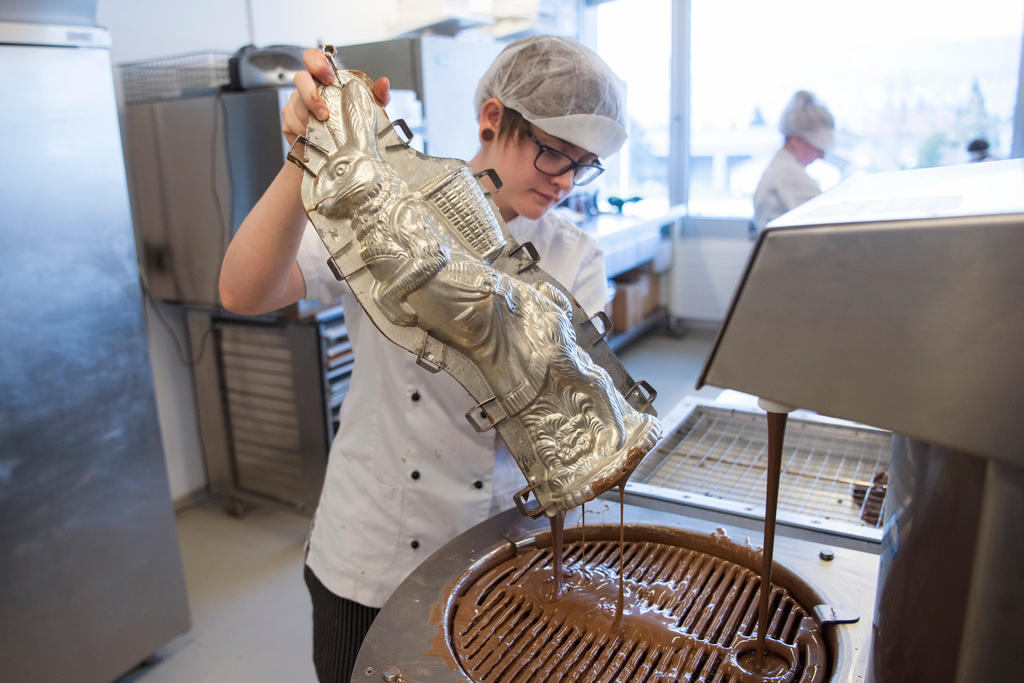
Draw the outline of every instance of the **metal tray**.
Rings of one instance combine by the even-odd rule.
[[[666,436],[639,466],[627,484],[626,493],[638,497],[672,503],[759,520],[764,519],[767,451],[767,430],[764,412],[699,402],[696,398],[685,399],[665,417]],[[881,539],[885,497],[853,494],[869,492],[877,472],[888,472],[892,433],[882,430],[799,411],[789,417],[784,445],[778,509],[779,525],[807,529],[878,544]]]

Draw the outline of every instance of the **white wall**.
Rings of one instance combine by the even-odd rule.
[[[314,47],[321,41],[338,45],[387,39],[394,16],[395,0],[298,0],[291,2],[280,0],[178,0],[172,4],[131,0],[98,0],[97,13],[98,23],[110,31],[112,40],[111,57],[114,64],[199,51],[234,51],[243,45],[296,44]]]
[[[392,37],[391,28],[394,21],[396,0],[303,0],[285,3],[280,0],[251,0],[253,11],[253,22],[254,44],[261,45],[279,43],[288,43],[317,46],[320,42],[341,45],[382,40]]]
[[[691,217],[684,220],[674,240],[668,302],[670,316],[690,324],[695,323],[717,327],[726,315],[734,291],[743,273],[753,245],[748,233],[747,221],[738,219],[714,219]]]
[[[207,478],[199,437],[195,403],[191,377],[190,354],[184,330],[184,314],[181,308],[147,300],[146,307],[150,360],[153,372],[158,415],[172,499],[180,502],[191,493],[206,488]],[[206,352],[210,352],[213,340],[208,340]]]
[[[113,64],[206,51],[232,52],[244,45],[295,44],[315,46],[321,41],[340,45],[388,38],[395,0],[356,2],[349,0],[190,0],[162,3],[133,0],[98,0],[97,21],[111,32],[111,59]],[[180,308],[158,304],[166,325],[147,304],[147,325],[158,412],[172,498],[179,502],[206,487],[207,479],[199,436],[183,312]],[[184,363],[174,339],[184,346]]]

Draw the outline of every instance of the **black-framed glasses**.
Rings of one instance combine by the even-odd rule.
[[[553,176],[560,176],[569,171],[573,172],[572,178],[574,186],[580,186],[590,183],[606,170],[598,163],[594,162],[588,163],[579,163],[568,155],[556,149],[541,142],[531,131],[528,135],[538,148],[538,153],[534,161],[535,168],[546,175]]]

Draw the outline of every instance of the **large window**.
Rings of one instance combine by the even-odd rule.
[[[974,138],[986,138],[994,155],[1005,159],[1010,153],[1020,77],[1024,3],[1014,0],[866,0],[838,3],[815,0],[691,0],[608,0],[594,6],[596,48],[629,84],[632,140],[610,188],[614,193],[666,198],[670,165],[681,161],[670,154],[669,123],[672,115],[689,123],[687,177],[689,211],[694,215],[746,218],[752,214],[751,197],[761,173],[782,142],[777,123],[787,101],[798,88],[813,91],[831,110],[837,122],[836,148],[830,156],[807,169],[825,189],[851,174],[962,163],[968,161],[967,144]],[[685,67],[690,94],[678,100],[685,111],[670,112],[669,66],[674,58]],[[688,40],[669,37],[673,4],[689,14]]]
[[[608,170],[602,178],[599,187],[602,197],[615,196],[624,198],[641,197],[638,209],[641,213],[657,212],[668,208],[669,121],[670,117],[669,83],[672,54],[671,27],[671,0],[617,0],[596,6],[594,48],[627,84],[627,104],[629,116],[629,140],[621,152],[607,162]]]
[[[997,156],[1009,155],[1020,68],[1021,32],[1024,27],[1024,3],[1001,0],[982,0],[969,4],[947,0],[866,0],[853,4],[804,0],[707,2],[692,2],[691,64],[690,207],[693,214],[746,216],[750,211],[750,198],[764,168],[779,145],[778,119],[789,97],[798,89],[810,90],[829,106],[837,122],[836,149],[831,158],[813,163],[807,170],[826,188],[848,174],[963,163],[968,160],[966,146],[973,138],[986,138]]]

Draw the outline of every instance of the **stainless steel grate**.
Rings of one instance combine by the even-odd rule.
[[[875,429],[790,417],[784,444],[779,499],[780,520],[813,528],[874,531],[865,535],[873,538],[881,524],[892,434]],[[767,433],[764,414],[697,404],[683,421],[637,469],[626,488],[646,495],[672,491],[671,498],[729,511],[764,516],[767,451]]]

